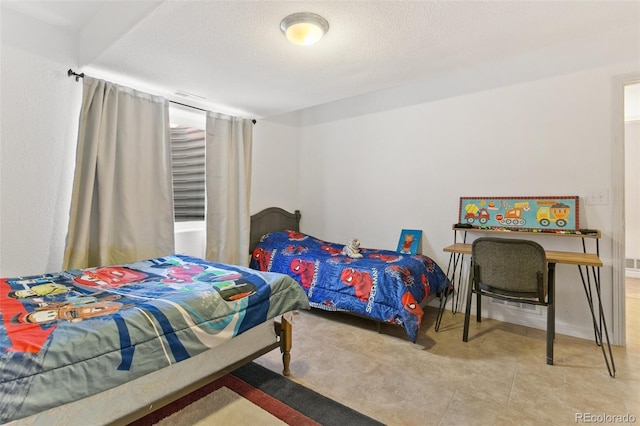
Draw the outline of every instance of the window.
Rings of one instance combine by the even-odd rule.
[[[179,125],[171,125],[171,146],[173,169],[174,217],[176,222],[195,221],[204,221],[205,215],[205,130]]]

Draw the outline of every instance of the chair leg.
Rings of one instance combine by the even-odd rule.
[[[548,263],[548,290],[547,299],[548,303],[547,308],[547,339],[546,362],[549,365],[553,365],[554,361],[554,346],[555,330],[555,263]]]
[[[481,322],[481,295],[482,294],[478,293],[476,295],[476,320],[477,322]]]
[[[471,285],[470,285],[467,291],[467,297],[465,315],[463,333],[463,341],[466,342],[468,341],[468,337],[470,318],[470,309],[472,301],[472,295],[473,293]],[[476,298],[480,298],[480,295],[476,295]]]
[[[546,342],[546,363],[549,365],[553,365],[553,343],[554,338],[553,315],[553,306],[548,304],[547,309],[547,319]]]

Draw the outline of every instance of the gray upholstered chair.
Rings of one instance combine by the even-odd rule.
[[[464,343],[468,341],[470,313],[473,294],[476,294],[476,312],[477,322],[481,322],[481,296],[486,296],[503,300],[529,304],[547,306],[547,364],[553,364],[554,315],[553,294],[553,263],[550,273],[544,250],[538,243],[526,240],[506,238],[479,238],[472,242],[472,259],[471,282],[467,296],[463,338]]]

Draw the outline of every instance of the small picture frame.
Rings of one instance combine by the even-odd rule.
[[[422,231],[420,230],[415,230],[403,229],[401,233],[397,248],[397,252],[401,254],[407,254],[414,255],[419,253]]]

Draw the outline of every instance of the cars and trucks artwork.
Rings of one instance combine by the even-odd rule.
[[[579,197],[573,196],[517,197],[460,197],[459,223],[481,228],[492,228],[510,230],[527,230],[545,232],[570,232],[579,230]]]

